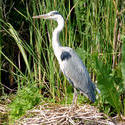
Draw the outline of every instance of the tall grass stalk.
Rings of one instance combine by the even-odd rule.
[[[124,91],[125,89],[125,36],[123,36],[122,40],[123,38],[122,51],[122,74],[124,86]]]
[[[122,39],[123,42],[122,47],[122,68],[121,66],[122,70],[121,68],[122,72],[123,84],[124,87],[123,92],[125,92],[125,34]],[[125,100],[124,98],[123,102],[124,108],[125,106]],[[123,113],[125,116],[125,107]]]
[[[1,77],[2,79],[1,75],[2,61],[2,56],[0,52],[0,95],[3,94],[2,90],[3,92],[3,88],[1,84]],[[0,47],[0,51],[2,51],[2,34],[1,36],[2,33],[0,33]],[[2,18],[2,0],[0,2],[0,18]],[[0,22],[0,32],[1,32],[1,26],[2,24]]]

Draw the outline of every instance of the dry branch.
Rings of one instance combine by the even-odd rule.
[[[98,109],[93,106],[87,104],[83,106],[74,107],[66,106],[55,106],[43,105],[36,108],[38,109],[34,109],[30,111],[28,111],[26,115],[18,120],[16,123],[16,124],[21,125],[55,125],[78,125],[85,124],[102,125],[115,125],[110,118],[109,118],[104,114],[99,112]],[[30,113],[30,117],[29,119],[29,115]]]

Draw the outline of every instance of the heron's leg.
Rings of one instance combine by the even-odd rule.
[[[77,91],[75,87],[74,89],[73,100],[72,105],[77,106]]]

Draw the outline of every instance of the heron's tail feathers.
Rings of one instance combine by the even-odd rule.
[[[96,86],[96,90],[99,95],[101,92]]]
[[[93,88],[95,92],[96,90],[99,95],[101,92],[96,85],[92,82]]]
[[[92,84],[90,91],[90,93],[88,95],[89,99],[93,102],[95,102],[96,98],[96,90],[99,95],[101,92],[93,82],[91,80],[91,86]]]

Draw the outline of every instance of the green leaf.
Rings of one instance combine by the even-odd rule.
[[[105,102],[108,102],[111,106],[115,108],[118,113],[120,113],[121,109],[121,106],[120,97],[119,93],[115,87],[114,82],[114,80],[111,74],[112,72],[112,67],[109,66],[109,64],[105,64],[100,60],[98,58],[94,59],[96,60],[96,66],[98,71],[97,76],[98,83],[96,84],[98,84],[98,88],[99,88],[101,92],[101,96],[104,98]]]
[[[11,24],[8,23],[9,27],[9,30],[12,37],[13,37],[17,44],[23,57],[28,70],[29,75],[31,73],[30,68],[27,57],[26,53],[22,45],[22,41],[19,37],[16,31]]]

